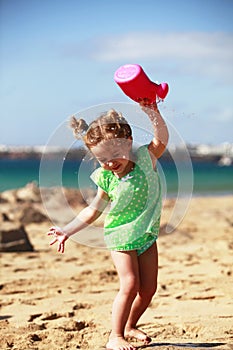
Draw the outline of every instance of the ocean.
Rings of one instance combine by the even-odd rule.
[[[89,177],[93,169],[93,165],[81,163],[74,160],[65,160],[62,165],[61,169],[57,167],[53,160],[47,160],[41,169],[39,159],[0,159],[0,192],[7,190],[16,189],[24,186],[28,183],[33,182],[43,187],[60,186],[75,188],[95,187]],[[184,192],[187,184],[187,191],[190,191],[190,187],[193,183],[193,188],[192,192],[194,196],[203,195],[226,195],[233,194],[233,166],[221,166],[212,162],[199,161],[192,162],[192,168],[187,169],[187,165],[185,164],[178,166],[171,162],[161,160],[158,167],[161,174],[168,198],[175,196],[181,187]]]

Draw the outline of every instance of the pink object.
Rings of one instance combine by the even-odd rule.
[[[128,64],[122,66],[118,68],[114,75],[114,81],[118,84],[125,94],[136,102],[140,102],[140,99],[148,98],[149,102],[151,103],[155,102],[157,95],[161,99],[165,98],[168,92],[169,88],[167,83],[162,83],[158,85],[150,80],[143,70],[141,66],[137,64]]]

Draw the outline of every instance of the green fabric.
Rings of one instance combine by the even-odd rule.
[[[104,237],[106,245],[110,250],[136,250],[150,245],[150,241],[155,241],[159,232],[161,209],[161,187],[158,172],[153,168],[147,145],[139,147],[136,153],[136,163],[133,171],[128,174],[123,178],[119,179],[110,171],[100,168],[97,169],[92,173],[91,178],[95,183],[107,193],[111,201],[111,207],[106,217],[104,227]]]

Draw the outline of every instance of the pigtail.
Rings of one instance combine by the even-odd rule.
[[[88,124],[84,121],[86,120],[81,119],[77,119],[73,116],[70,118],[69,125],[73,130],[73,133],[76,139],[82,139],[84,135],[88,129]]]

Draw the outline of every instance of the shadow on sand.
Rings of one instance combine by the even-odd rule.
[[[1,316],[0,317],[0,321],[5,320],[6,320],[12,317],[11,315],[3,315]]]
[[[159,349],[161,346],[161,350],[164,347],[169,347],[167,348],[171,349],[174,347],[174,350],[175,350],[175,348],[186,349],[211,349],[219,347],[224,345],[228,345],[225,343],[151,343],[153,344],[142,346],[140,346],[139,349]]]

